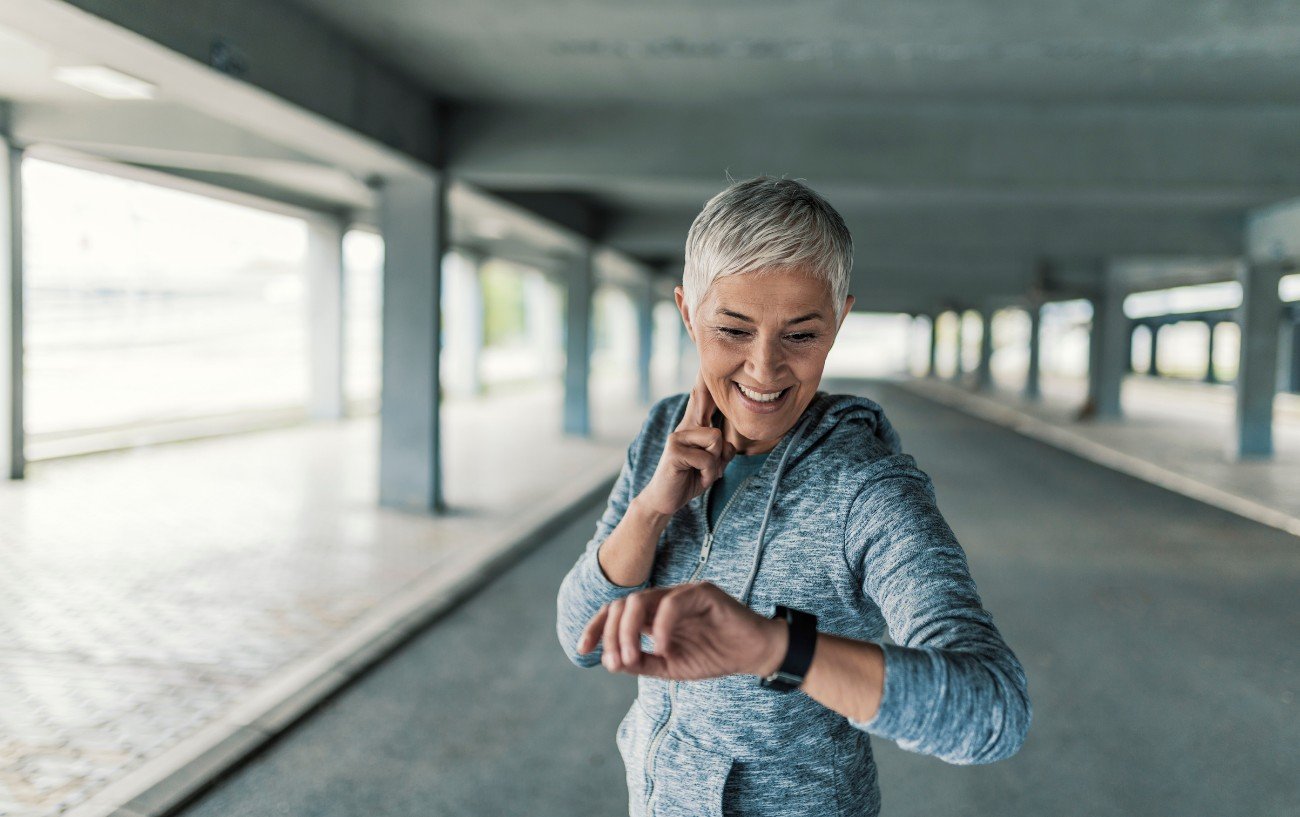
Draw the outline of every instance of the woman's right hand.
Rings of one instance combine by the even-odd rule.
[[[712,417],[716,407],[701,371],[690,394],[682,421],[669,436],[656,470],[646,488],[633,500],[646,510],[668,518],[720,478],[727,465],[735,455],[735,447],[724,439],[722,430],[712,426]]]

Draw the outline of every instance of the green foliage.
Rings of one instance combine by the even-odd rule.
[[[485,346],[505,345],[524,337],[526,330],[525,303],[523,277],[518,270],[507,264],[493,260],[486,263],[481,271],[485,312],[484,329]]]

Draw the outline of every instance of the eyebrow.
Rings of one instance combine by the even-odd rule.
[[[715,314],[728,316],[752,324],[756,322],[751,318],[743,314],[724,308],[719,308]],[[814,319],[823,319],[821,312],[811,312],[787,321],[786,325],[788,326]]]

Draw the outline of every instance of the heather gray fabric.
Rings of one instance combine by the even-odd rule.
[[[884,695],[878,714],[869,722],[854,722],[797,691],[782,693],[760,687],[755,676],[737,675],[686,683],[639,676],[639,695],[618,727],[615,741],[626,765],[631,815],[877,815],[881,800],[869,734],[896,741],[900,747],[957,764],[990,763],[1017,752],[1032,719],[1024,671],[982,606],[963,551],[937,508],[931,480],[902,449],[881,406],[863,397],[820,393],[734,500],[716,531],[709,558],[701,565],[701,545],[707,533],[703,494],[676,512],[658,545],[650,582],[632,588],[613,585],[600,569],[595,552],[620,521],[629,501],[650,482],[667,437],[685,413],[687,393],[656,402],[634,443],[592,539],[562,583],[557,597],[557,634],[567,656],[581,668],[600,665],[601,649],[578,655],[575,644],[587,622],[603,604],[647,586],[673,586],[695,578],[712,582],[766,616],[777,602],[817,614],[821,631],[879,643],[887,628],[894,643],[882,643],[886,667]]]

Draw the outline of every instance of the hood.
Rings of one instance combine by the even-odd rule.
[[[792,438],[788,469],[830,438],[845,435],[867,439],[861,441],[872,447],[880,447],[888,454],[901,454],[901,440],[879,404],[865,397],[847,394],[834,394],[818,391],[801,419],[789,433],[797,436]]]

